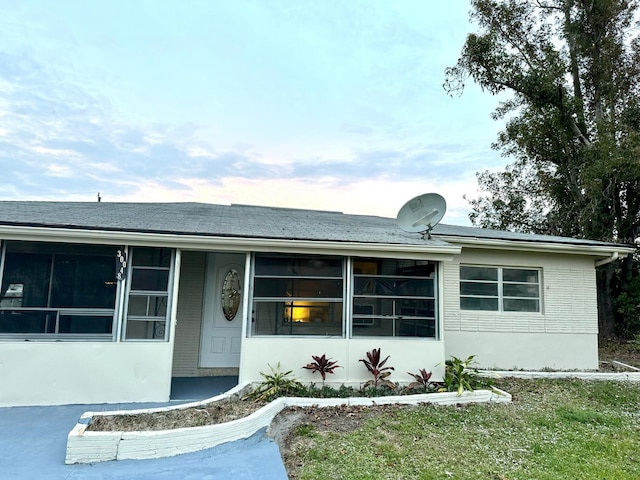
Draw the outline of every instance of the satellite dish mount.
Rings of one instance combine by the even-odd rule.
[[[397,215],[397,223],[399,227],[407,232],[414,233],[421,233],[423,239],[430,239],[432,230],[444,216],[446,209],[446,203],[443,197],[435,193],[427,193],[414,198],[405,203]]]

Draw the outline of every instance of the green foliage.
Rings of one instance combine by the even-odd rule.
[[[640,335],[640,276],[635,276],[627,282],[615,302],[616,310],[620,317],[617,325],[620,336],[627,338],[633,338]]]
[[[269,401],[275,398],[288,395],[302,388],[302,384],[292,377],[292,370],[282,372],[279,361],[275,369],[269,364],[270,373],[259,372],[264,379],[257,388],[244,397],[250,399],[257,401]]]
[[[380,348],[376,349],[375,348],[371,351],[366,353],[366,359],[360,359],[359,361],[364,363],[367,369],[372,375],[374,379],[368,380],[363,386],[363,390],[370,386],[377,390],[381,385],[390,389],[395,389],[396,385],[387,379],[391,374],[395,367],[384,367],[390,356],[381,361],[381,353]]]
[[[466,390],[470,391],[487,386],[487,382],[481,379],[478,375],[478,370],[472,366],[475,355],[471,355],[464,360],[454,356],[445,362],[445,376],[444,381],[445,385],[444,390],[451,392],[456,391],[459,396]]]
[[[313,438],[317,436],[318,435],[314,426],[312,425],[307,424],[303,424],[303,425],[298,426],[295,431],[295,435],[301,437],[306,437]]]
[[[431,381],[432,373],[431,371],[427,372],[426,369],[420,369],[417,374],[409,372],[406,372],[415,379],[414,381],[408,384],[407,387],[410,390],[421,390],[426,393],[434,390],[433,384]]]
[[[470,201],[473,210],[470,216],[474,226],[632,243],[635,229],[640,225],[640,39],[638,28],[632,28],[639,4],[626,0],[553,0],[537,1],[497,0],[471,0],[471,17],[478,30],[469,34],[457,63],[446,70],[445,89],[451,94],[461,94],[469,77],[484,90],[492,94],[506,92],[511,95],[495,110],[494,119],[508,119],[493,147],[515,161],[502,172],[483,172],[478,174],[479,187],[486,193]],[[599,282],[601,298],[614,298],[627,289],[637,270],[638,260],[628,257],[617,270]],[[601,332],[610,333],[615,320],[621,333],[632,336],[634,329],[628,325],[627,297],[618,302],[601,301]]]
[[[337,363],[337,361],[331,361],[331,359],[326,357],[326,353],[321,356],[311,355],[314,361],[302,367],[302,368],[311,370],[313,373],[317,372],[321,374],[323,386],[326,379],[326,374],[333,374],[336,368],[341,368]]]

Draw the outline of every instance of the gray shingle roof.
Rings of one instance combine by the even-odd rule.
[[[11,225],[116,231],[163,233],[195,235],[307,240],[419,245],[447,245],[443,241],[437,239],[438,235],[471,238],[556,243],[580,245],[614,245],[601,242],[539,235],[535,235],[440,224],[435,227],[432,240],[423,240],[419,234],[405,232],[397,227],[395,219],[373,216],[343,214],[338,212],[238,205],[220,205],[197,203],[141,203],[0,201],[0,225]]]

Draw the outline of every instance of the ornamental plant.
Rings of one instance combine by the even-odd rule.
[[[384,386],[394,390],[395,384],[387,379],[391,374],[395,367],[384,366],[389,358],[390,356],[381,361],[381,353],[380,348],[376,349],[375,348],[371,351],[366,353],[366,359],[361,359],[358,361],[363,362],[369,372],[373,375],[373,379],[367,381],[363,386],[364,388],[371,386],[376,389],[380,386]]]
[[[268,401],[277,397],[286,395],[303,388],[302,384],[292,376],[292,369],[282,373],[279,361],[275,369],[268,363],[271,373],[259,372],[264,379],[257,388],[245,396],[244,398],[252,399],[257,402],[260,401]]]
[[[444,391],[456,391],[459,397],[465,390],[472,391],[483,384],[478,376],[478,370],[471,366],[476,355],[472,355],[463,360],[454,356],[445,362],[445,379],[444,377],[445,386]]]
[[[337,361],[331,361],[331,359],[326,357],[326,353],[321,356],[312,355],[312,358],[314,361],[302,367],[302,368],[310,370],[314,373],[317,372],[321,374],[322,380],[322,386],[324,389],[324,385],[326,378],[326,374],[334,374],[334,370],[337,368],[341,368],[337,363]]]
[[[418,374],[414,374],[416,373],[406,372],[411,376],[412,376],[415,380],[407,385],[407,388],[411,390],[421,390],[425,392],[425,393],[433,389],[433,385],[430,379],[432,376],[432,371],[427,372],[426,369],[420,369]]]

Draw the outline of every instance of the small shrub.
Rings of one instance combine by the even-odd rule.
[[[433,390],[433,385],[430,380],[432,376],[432,371],[427,372],[426,369],[420,369],[419,373],[415,374],[410,372],[406,372],[416,380],[407,385],[407,389],[412,390],[421,390],[426,393]]]
[[[360,359],[359,361],[364,363],[368,371],[373,375],[373,379],[369,380],[363,385],[363,390],[370,386],[374,387],[374,389],[378,389],[381,385],[391,389],[395,389],[396,385],[387,379],[391,374],[395,367],[386,367],[384,366],[390,356],[387,356],[384,360],[380,361],[381,355],[379,348],[366,353],[367,359]]]
[[[250,399],[257,401],[268,401],[280,396],[284,396],[299,391],[304,388],[301,383],[291,376],[292,370],[282,372],[279,361],[275,369],[270,365],[268,365],[272,373],[265,374],[263,371],[259,373],[264,379],[257,388],[244,397]]]
[[[331,361],[331,359],[326,357],[326,353],[321,356],[311,355],[314,361],[302,367],[302,368],[310,370],[314,373],[316,372],[320,373],[322,379],[322,383],[323,389],[327,374],[333,374],[335,369],[340,367],[337,363],[337,361]]]
[[[445,376],[444,380],[445,386],[442,390],[449,391],[456,391],[459,396],[466,390],[471,391],[488,385],[488,381],[483,381],[478,375],[478,370],[471,366],[476,355],[472,355],[463,360],[454,356],[445,362]]]

